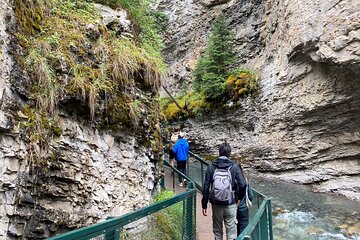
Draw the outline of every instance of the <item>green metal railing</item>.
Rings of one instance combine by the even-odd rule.
[[[250,222],[243,232],[238,236],[237,240],[249,239],[254,240],[273,240],[272,223],[272,216],[271,199],[267,198],[265,198],[262,202],[256,213],[251,218]]]
[[[182,214],[177,223],[181,229],[181,236],[171,238],[175,239],[196,240],[196,187],[201,190],[204,183],[204,179],[207,167],[209,163],[193,153],[190,153],[190,157],[187,172],[188,177],[184,175],[175,168],[171,167],[167,161],[164,161],[166,178],[165,176],[162,182],[162,187],[166,186],[175,190],[175,179],[179,173],[183,178],[187,179],[188,185],[187,189],[179,188],[184,191],[179,193],[172,198],[156,203],[150,205],[119,217],[112,217],[105,221],[86,227],[82,228],[57,236],[50,238],[50,240],[71,240],[76,239],[80,240],[97,239],[111,240],[128,239],[143,239],[149,240],[162,239],[162,236],[149,235],[153,229],[148,226],[153,226],[157,227],[156,222],[158,215],[163,213],[181,204]],[[237,240],[251,239],[254,240],[273,240],[271,209],[271,200],[265,196],[253,189],[254,195],[253,206],[250,210],[250,220],[249,224]],[[132,231],[137,228],[143,231]],[[168,176],[172,175],[172,179]]]
[[[176,173],[182,175],[183,178],[187,179],[188,185],[187,189],[171,198],[148,206],[137,210],[119,217],[111,217],[107,220],[90,226],[81,228],[55,237],[49,238],[51,240],[74,240],[103,239],[108,240],[131,239],[155,239],[160,239],[155,236],[149,236],[149,226],[154,225],[154,222],[158,216],[153,214],[158,214],[167,209],[182,203],[182,215],[176,224],[182,226],[181,235],[178,239],[192,240],[196,239],[196,196],[197,190],[193,181],[188,177],[179,172],[176,168],[171,169]],[[137,228],[142,229],[146,234],[139,231],[129,235],[126,231],[128,224],[138,225]],[[164,161],[165,165],[171,168],[168,162]],[[133,225],[132,228],[136,228]]]
[[[272,224],[272,220],[271,199],[265,196],[259,192],[252,188],[254,194],[253,205],[249,212],[250,220],[248,225],[237,239],[238,240],[250,239],[253,240],[273,240]],[[187,174],[190,178],[194,180],[196,185],[198,189],[202,191],[202,187],[204,183],[204,179],[207,167],[210,164],[194,153],[190,152],[189,164],[187,164],[188,168]]]

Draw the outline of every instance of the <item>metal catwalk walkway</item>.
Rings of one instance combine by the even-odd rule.
[[[122,216],[110,217],[105,221],[50,238],[52,240],[68,240],[77,239],[86,240],[90,239],[103,240],[123,240],[127,239],[160,240],[193,240],[197,239],[202,240],[214,239],[212,231],[212,222],[211,205],[208,206],[208,216],[202,216],[201,199],[201,190],[203,183],[204,176],[208,163],[191,152],[188,167],[187,176],[183,175],[188,181],[188,187],[179,187],[177,177],[180,172],[170,167],[167,161],[164,161],[164,172],[163,187],[172,190],[177,194],[172,197],[152,204],[148,206],[129,213]],[[255,196],[250,213],[250,222],[248,226],[236,240],[250,239],[257,240],[272,240],[271,200],[254,190],[253,191]],[[175,170],[175,174],[170,173]]]
[[[196,231],[197,239],[202,240],[213,240],[214,236],[212,230],[212,217],[211,206],[208,207],[208,216],[203,216],[202,211],[201,201],[202,195],[200,191],[198,189],[196,197]],[[174,179],[171,173],[170,167],[166,167],[165,170],[165,188],[171,190],[172,190],[177,194],[186,191],[186,187],[179,187],[178,184],[178,179],[176,175]]]

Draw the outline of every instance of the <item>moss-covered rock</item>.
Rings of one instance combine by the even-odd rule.
[[[113,25],[106,21],[101,17],[97,7],[90,1],[51,0],[47,1],[33,0],[15,0],[15,13],[18,24],[18,30],[15,34],[23,52],[17,59],[20,64],[29,74],[30,85],[27,90],[27,97],[35,103],[29,105],[35,115],[46,116],[50,119],[56,119],[57,110],[65,111],[76,117],[103,128],[119,129],[123,128],[138,129],[150,128],[150,130],[139,132],[138,139],[149,139],[148,132],[158,135],[156,125],[159,119],[151,117],[154,113],[159,111],[157,103],[150,99],[158,94],[164,68],[164,64],[160,52],[160,39],[156,33],[155,20],[150,18],[145,11],[143,16],[138,13],[148,7],[147,1],[130,5],[125,1],[118,1],[110,2],[110,6],[123,8],[126,23],[132,23],[126,27],[119,26],[115,29]],[[52,132],[55,136],[61,133],[56,129]],[[33,121],[36,126],[43,121]],[[156,136],[152,141],[161,142]],[[145,95],[145,100],[138,97]],[[46,127],[43,123],[40,127]],[[147,115],[143,113],[152,113]]]

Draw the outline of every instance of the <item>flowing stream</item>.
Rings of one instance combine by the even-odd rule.
[[[269,197],[272,197],[273,213],[273,228],[275,240],[344,240],[348,239],[355,240],[360,240],[360,202],[351,201],[343,197],[329,194],[311,192],[310,186],[293,184],[275,180],[264,179],[259,177],[251,176],[250,180],[252,187]]]

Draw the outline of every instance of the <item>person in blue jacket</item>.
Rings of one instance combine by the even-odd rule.
[[[240,164],[239,165],[240,169],[244,179],[245,179],[246,188],[247,192],[241,199],[240,203],[238,204],[237,211],[237,235],[238,237],[247,226],[249,222],[249,209],[251,206],[251,200],[252,202],[254,196],[247,178],[244,175],[243,170]],[[245,199],[248,197],[248,200]]]
[[[186,164],[188,159],[189,149],[189,145],[186,139],[184,139],[184,134],[185,133],[181,132],[179,133],[179,137],[175,144],[173,148],[173,151],[175,155],[175,159],[177,163],[177,169],[184,174],[186,174]],[[179,173],[179,186],[183,187],[183,179],[181,175]]]

